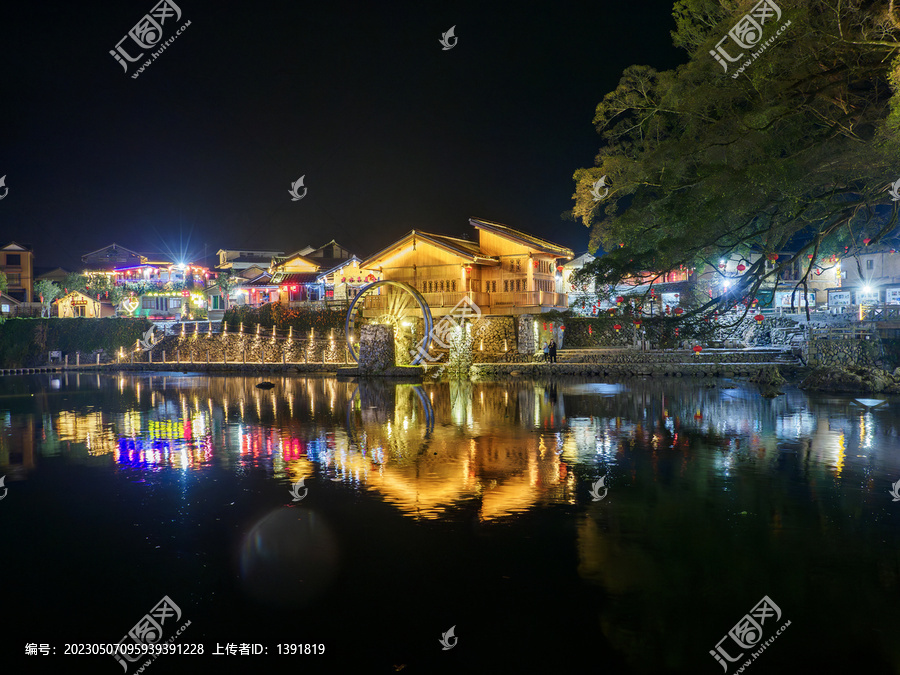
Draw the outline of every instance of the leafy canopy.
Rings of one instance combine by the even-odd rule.
[[[887,191],[900,176],[900,106],[895,92],[900,78],[900,9],[893,1],[843,0],[776,0],[783,16],[765,24],[760,43],[726,71],[709,53],[734,25],[757,4],[758,0],[684,0],[675,3],[673,43],[689,52],[689,60],[675,70],[659,72],[648,66],[627,67],[616,89],[602,98],[593,121],[603,141],[594,167],[576,170],[575,206],[569,214],[591,228],[590,248],[610,251],[585,268],[584,276],[605,284],[648,271],[659,273],[685,267],[701,267],[728,256],[793,251],[767,273],[764,256],[755,259],[732,294],[754,295],[763,282],[773,282],[782,268],[800,259],[806,274],[831,254],[858,253],[868,244],[890,241],[897,223],[897,204]],[[604,175],[610,190],[606,197],[597,202],[590,189]],[[740,66],[771,38],[771,43],[735,78]],[[730,41],[726,46],[735,57],[740,50]],[[707,305],[734,301],[714,297]]]

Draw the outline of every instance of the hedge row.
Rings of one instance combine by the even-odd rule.
[[[49,351],[59,350],[66,354],[73,354],[77,351],[88,353],[103,350],[110,356],[121,348],[131,347],[150,327],[150,323],[144,319],[124,318],[54,318],[44,319],[14,318],[0,322],[0,367],[7,368],[30,367],[46,364]]]

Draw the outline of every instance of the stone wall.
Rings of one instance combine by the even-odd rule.
[[[164,352],[166,362],[201,363],[209,362],[247,363],[293,363],[297,364],[312,363],[346,363],[348,358],[345,341],[336,339],[302,340],[295,339],[291,340],[244,334],[201,333],[196,335],[168,336],[155,345],[152,351],[152,361],[162,361]],[[148,353],[134,354],[136,362],[147,362],[150,358]],[[129,353],[125,359],[130,362],[131,358]]]
[[[369,324],[362,326],[359,349],[359,370],[360,374],[381,372],[394,366],[396,362],[394,332],[393,326],[388,325]]]
[[[491,316],[479,318],[472,323],[473,351],[486,354],[502,354],[508,351],[516,349],[516,334],[514,317],[508,316]]]
[[[536,351],[537,347],[535,343],[534,330],[534,319],[532,315],[526,314],[518,316],[517,325],[517,350],[519,354],[524,354],[531,355]]]
[[[870,367],[880,365],[882,360],[883,353],[882,344],[879,339],[838,338],[814,338],[809,341],[808,354],[808,362],[811,367]]]

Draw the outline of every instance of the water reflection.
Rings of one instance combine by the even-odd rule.
[[[566,612],[583,612],[634,673],[691,672],[718,669],[707,651],[762,595],[770,595],[805,634],[830,644],[865,644],[865,664],[853,672],[889,672],[900,652],[890,637],[900,624],[893,606],[900,581],[892,542],[900,535],[900,517],[888,489],[900,476],[900,399],[817,398],[787,386],[785,395],[766,400],[753,386],[681,380],[455,382],[400,385],[385,382],[353,383],[326,378],[277,378],[274,390],[258,390],[254,378],[165,374],[109,376],[9,377],[0,382],[0,469],[12,494],[15,481],[39,478],[45,465],[81,463],[163,487],[172,475],[180,496],[192,477],[231,477],[228,490],[205,492],[195,532],[215,531],[220,512],[241,485],[240,522],[247,526],[236,552],[243,591],[267,605],[301,603],[335,588],[334,569],[353,561],[347,540],[340,541],[341,509],[382,502],[391,508],[369,510],[366,523],[393,533],[395,513],[417,521],[406,532],[428,532],[436,521],[463,523],[456,530],[523,541],[533,535],[548,552],[546,559],[521,559],[536,570],[527,583],[540,579],[550,558],[566,560],[579,597],[596,589],[603,601]],[[310,498],[291,506],[288,486],[300,478],[309,479]],[[806,660],[809,641],[797,637],[778,646]],[[593,503],[588,488],[606,475],[607,497]],[[448,537],[448,549],[463,540],[477,552],[482,542]],[[474,517],[492,524],[484,528],[465,528]],[[550,536],[539,528],[546,522],[562,526]],[[313,501],[328,489],[332,503]],[[833,616],[855,618],[851,629]],[[559,607],[541,609],[540,621]]]
[[[411,517],[435,519],[462,505],[475,505],[482,520],[501,518],[546,503],[576,503],[576,472],[589,476],[632,474],[645,468],[653,481],[676,459],[678,472],[705,471],[726,491],[738,467],[775,465],[790,453],[803,458],[805,469],[840,478],[848,468],[886,461],[886,450],[896,445],[897,402],[858,403],[851,398],[813,399],[793,388],[777,399],[763,399],[753,387],[690,385],[674,381],[639,381],[611,384],[571,380],[552,384],[522,381],[495,383],[446,382],[415,385],[374,382],[359,384],[324,378],[280,378],[273,390],[257,390],[254,379],[173,374],[99,376],[17,379],[0,401],[0,463],[22,477],[40,464],[39,458],[63,454],[89,461],[107,458],[123,470],[156,471],[165,468],[199,471],[213,463],[227,467],[253,466],[290,481],[317,475],[375,493]],[[712,455],[695,452],[699,446],[717,450]]]

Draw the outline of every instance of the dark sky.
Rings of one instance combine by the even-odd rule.
[[[82,254],[113,242],[141,251],[186,249],[193,260],[222,248],[272,248],[290,251],[335,239],[361,255],[370,254],[412,228],[457,236],[468,231],[469,216],[492,219],[582,251],[587,247],[588,229],[559,217],[572,203],[574,169],[592,164],[600,141],[591,122],[597,102],[616,85],[624,67],[637,62],[668,70],[685,59],[670,43],[672,0],[519,3],[280,1],[249,2],[177,0],[183,17],[165,22],[163,41],[188,19],[192,24],[136,79],[130,78],[147,55],[125,73],[109,52],[155,4],[157,0],[89,1],[6,3],[0,23],[0,176],[5,174],[9,195],[0,202],[0,238],[34,245],[37,265],[76,267]],[[302,174],[308,191],[301,201],[291,201],[288,190]],[[442,51],[440,36],[454,24],[458,43]],[[140,53],[129,39],[122,45],[133,55]]]

